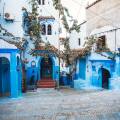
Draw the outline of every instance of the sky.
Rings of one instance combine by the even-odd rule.
[[[85,11],[85,7],[89,4],[87,3],[91,4],[89,3],[93,2],[97,0],[61,0],[61,2],[63,5],[64,6],[68,8],[70,15],[72,15],[74,19],[77,19],[79,24],[84,22],[85,21],[86,21]],[[62,30],[64,32],[61,33],[61,37],[65,37],[66,36],[64,27]]]
[[[66,7],[67,7],[70,12],[71,15],[81,23],[85,20],[85,12],[84,8],[88,3],[89,2],[90,3],[96,0],[61,0],[62,4]]]
[[[83,22],[85,19],[85,11],[84,10],[85,4],[87,0],[61,0],[62,4],[66,7],[67,7],[71,15],[80,22]]]
[[[74,17],[73,18],[78,20],[79,24],[83,22],[84,20],[85,22],[85,12],[84,7],[85,9],[85,4],[87,0],[61,0],[62,5],[66,7],[67,8],[68,8],[70,15]],[[66,33],[64,28],[62,25],[62,32],[60,36],[63,37],[67,36],[66,35]]]

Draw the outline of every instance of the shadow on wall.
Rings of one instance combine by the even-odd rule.
[[[8,59],[4,57],[1,57],[0,60],[0,68],[1,66],[0,73],[0,96],[10,96],[10,63]]]

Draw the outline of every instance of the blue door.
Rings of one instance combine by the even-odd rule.
[[[110,73],[107,69],[103,68],[101,68],[102,72],[102,88],[107,89],[109,89],[109,78],[111,77]]]
[[[85,81],[86,77],[85,78],[86,74],[86,59],[80,59],[79,64],[80,62],[79,67],[79,78],[84,79]]]
[[[53,72],[53,66],[51,58],[47,57],[45,59],[44,57],[41,61],[41,77],[42,79],[47,78],[53,79],[52,78],[53,74],[52,76]]]

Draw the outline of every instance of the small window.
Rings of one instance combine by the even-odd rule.
[[[46,33],[46,25],[44,24],[41,26],[42,30],[42,35],[45,35]]]
[[[45,5],[45,0],[42,0],[42,5]]]
[[[105,36],[101,36],[101,38],[100,36],[97,42],[97,49],[99,50],[103,50],[106,46],[106,40]]]
[[[81,45],[81,41],[79,37],[78,42],[79,47]]]
[[[39,5],[41,5],[41,0],[38,0]]]
[[[39,5],[45,5],[45,0],[38,0]]]
[[[48,35],[51,35],[52,33],[52,29],[51,25],[48,25]]]

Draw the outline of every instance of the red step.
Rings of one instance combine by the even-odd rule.
[[[55,88],[56,83],[54,83],[56,82],[51,79],[41,79],[43,80],[39,80],[37,84],[37,87],[40,88]]]

